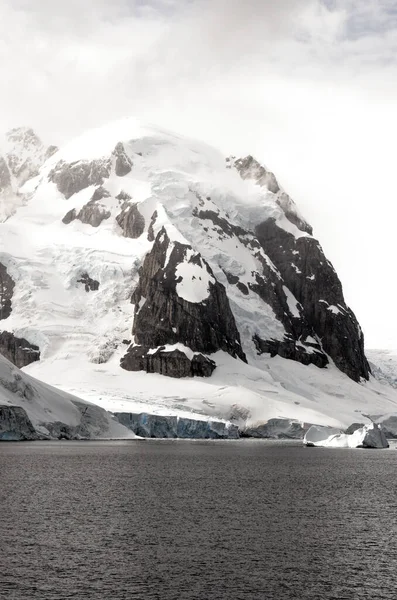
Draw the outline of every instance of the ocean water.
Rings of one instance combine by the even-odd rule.
[[[150,441],[140,442],[63,442],[7,443],[0,444],[0,598],[12,600],[120,599],[205,600],[362,599],[397,600],[397,453],[394,449],[373,451],[304,448],[297,444],[249,440],[231,441]]]

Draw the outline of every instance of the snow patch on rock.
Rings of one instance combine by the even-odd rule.
[[[194,255],[193,251],[187,251],[184,262],[178,264],[175,271],[175,275],[177,282],[176,289],[178,296],[191,303],[200,303],[209,297],[209,286],[210,282],[214,284],[215,280],[212,274],[207,270],[206,265],[199,264],[191,261]]]

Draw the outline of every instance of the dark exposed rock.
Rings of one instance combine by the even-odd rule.
[[[313,231],[312,227],[298,214],[296,206],[292,199],[284,192],[280,192],[276,201],[278,205],[282,208],[288,220],[294,224],[299,230],[303,231],[312,235]]]
[[[12,311],[12,300],[15,284],[13,280],[9,274],[6,267],[0,262],[0,320],[7,319],[10,315]]]
[[[100,186],[94,191],[94,192],[91,198],[90,202],[97,202],[105,198],[109,198],[111,195],[104,187]]]
[[[93,227],[98,227],[102,222],[110,217],[111,213],[108,209],[105,204],[101,203],[102,199],[110,197],[110,193],[104,188],[100,186],[95,191],[90,201],[77,213],[76,209],[71,210],[62,218],[63,223],[68,224],[76,219],[80,220],[82,223],[91,225]]]
[[[172,416],[152,415],[144,413],[137,414],[131,413],[114,413],[121,424],[132,430],[136,434],[145,438],[172,438],[195,439],[237,439],[239,436],[237,426],[220,421],[209,420],[191,419],[182,417]]]
[[[216,367],[215,362],[201,354],[196,355],[190,360],[185,353],[177,349],[170,351],[166,351],[162,346],[153,353],[149,353],[149,348],[145,348],[141,346],[131,346],[131,347],[121,361],[121,366],[125,369],[131,371],[145,371],[148,373],[157,373],[168,376],[177,378],[198,376],[203,377],[210,377]]]
[[[58,151],[58,147],[54,145],[50,145],[47,149],[45,153],[45,160],[49,159],[52,156]]]
[[[25,338],[17,338],[11,333],[3,330],[0,334],[0,353],[11,362],[19,368],[22,368],[36,361],[40,360],[40,352],[39,347],[30,343]]]
[[[295,237],[279,227],[273,219],[268,219],[256,228],[257,237],[265,252],[277,267],[283,279],[302,307],[305,321],[316,338],[320,340],[325,353],[331,357],[339,369],[357,382],[361,377],[369,379],[369,366],[364,353],[364,341],[361,329],[353,313],[345,304],[341,284],[331,263],[326,259],[318,241],[309,236]]]
[[[226,271],[224,271],[229,284],[234,285],[245,295],[249,295],[249,290],[247,286],[243,283],[239,281],[239,277],[232,274]]]
[[[139,211],[137,207],[137,203],[132,203],[127,199],[123,204],[121,213],[116,216],[116,220],[123,232],[124,237],[135,239],[141,236],[145,228],[145,222],[144,218]]]
[[[197,209],[193,211],[193,215],[201,219],[206,220],[210,220],[213,224],[219,228],[219,232],[229,237],[236,235],[237,237],[244,236],[248,233],[242,228],[229,222],[226,218],[222,217],[214,211],[210,210],[202,210],[198,211]]]
[[[65,224],[69,224],[74,220],[77,218],[77,212],[75,208],[74,208],[69,211],[66,214],[61,221]]]
[[[281,207],[284,212],[287,219],[302,231],[312,234],[312,227],[300,216],[296,206],[292,199],[284,192],[280,188],[274,174],[263,167],[257,160],[250,155],[244,158],[234,161],[234,166],[239,172],[242,178],[253,180],[260,186],[264,186],[272,192],[277,195],[276,200],[277,204]]]
[[[1,155],[0,157],[0,193],[5,191],[5,190],[11,186],[11,178],[9,170],[7,164],[5,160]]]
[[[76,218],[80,220],[82,223],[91,225],[93,227],[98,227],[104,220],[108,219],[111,215],[110,211],[103,205],[99,203],[94,201],[90,201],[81,209]]]
[[[158,215],[157,211],[154,211],[153,215],[152,215],[150,224],[149,224],[147,237],[150,242],[154,241],[155,237],[154,232],[154,225],[157,219]]]
[[[243,283],[242,282],[238,282],[236,285],[239,290],[245,295],[249,295],[249,290],[247,286]]]
[[[109,177],[111,170],[111,159],[97,159],[92,161],[85,161],[85,160],[68,163],[64,161],[60,161],[49,174],[49,180],[56,184],[59,191],[68,199],[74,194],[92,185],[101,186],[105,180]]]
[[[228,283],[232,285],[236,285],[239,281],[239,277],[232,274],[224,270]]]
[[[135,316],[133,330],[136,343],[147,348],[156,348],[163,345],[181,343],[194,351],[209,354],[222,350],[245,361],[245,355],[241,347],[240,338],[224,287],[215,278],[208,264],[199,254],[192,254],[190,262],[199,261],[204,273],[211,276],[208,286],[208,297],[200,303],[192,303],[177,295],[176,269],[186,258],[188,251],[192,253],[191,247],[177,242],[170,248],[171,243],[164,228],[157,235],[152,250],[147,255],[139,273],[139,282],[132,299],[135,305]],[[166,264],[167,252],[169,250],[169,258]]]
[[[22,407],[11,405],[0,405],[0,441],[30,441],[39,439],[39,436],[35,430],[26,412]]]
[[[254,336],[253,340],[255,344],[259,354],[266,353],[270,353],[271,357],[278,355],[284,358],[296,361],[306,365],[313,364],[320,368],[326,367],[329,361],[326,355],[321,350],[320,345],[312,351],[308,351],[311,345],[307,344],[308,348],[306,350],[302,345],[298,345],[296,341],[286,338],[282,341],[278,340],[263,340],[258,336]]]
[[[116,199],[120,202],[118,203],[123,203],[132,199],[132,197],[127,193],[123,190],[121,190],[119,194],[116,197]]]
[[[252,233],[230,223],[226,217],[222,217],[213,211],[197,211],[195,216],[211,220],[225,236],[231,237],[235,236],[256,258],[261,265],[261,272],[253,272],[254,283],[249,283],[249,288],[234,275],[225,271],[228,282],[232,285],[236,285],[243,294],[248,295],[250,290],[255,293],[267,304],[272,308],[278,321],[283,325],[286,333],[283,340],[264,339],[258,334],[253,341],[259,354],[264,353],[269,353],[273,356],[277,355],[307,364],[314,364],[321,368],[328,364],[328,359],[321,346],[317,341],[313,344],[306,342],[307,338],[316,338],[316,333],[307,319],[302,306],[298,305],[296,311],[292,311],[287,294],[292,293],[288,286],[288,279],[283,278],[277,268],[277,261],[273,259],[273,265],[264,255],[260,241]],[[279,247],[281,254],[284,250]],[[299,316],[296,315],[299,307]]]
[[[78,283],[82,283],[85,287],[85,291],[88,292],[93,291],[97,291],[99,288],[99,283],[98,281],[91,278],[88,274],[88,273],[84,272],[81,276],[81,278],[77,280]]]
[[[250,155],[244,158],[234,161],[234,165],[243,179],[254,179],[259,185],[267,187],[271,192],[276,193],[280,190],[277,180],[273,173],[267,170],[253,157]]]
[[[116,158],[115,165],[115,171],[116,175],[122,177],[128,174],[132,170],[133,164],[132,160],[128,156],[125,151],[124,145],[120,141],[116,146],[113,152],[113,156]]]

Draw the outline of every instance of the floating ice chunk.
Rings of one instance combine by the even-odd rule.
[[[375,423],[370,424],[357,429],[353,434],[343,434],[340,430],[330,427],[314,425],[310,427],[305,436],[303,441],[306,446],[310,446],[336,448],[388,448],[389,446],[385,435],[379,425]]]

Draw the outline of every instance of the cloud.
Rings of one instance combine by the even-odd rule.
[[[148,120],[213,143],[227,153],[254,153],[271,167],[311,221],[326,250],[342,278],[348,299],[369,331],[371,344],[385,344],[391,327],[380,314],[394,311],[395,290],[390,274],[393,269],[396,184],[394,174],[394,141],[397,135],[395,108],[397,100],[397,13],[395,0],[188,0],[3,0],[0,4],[0,33],[1,129],[21,123],[32,125],[50,142],[64,141],[82,130],[125,115],[137,114]],[[383,311],[373,311],[381,303]],[[393,334],[397,341],[397,323]]]

